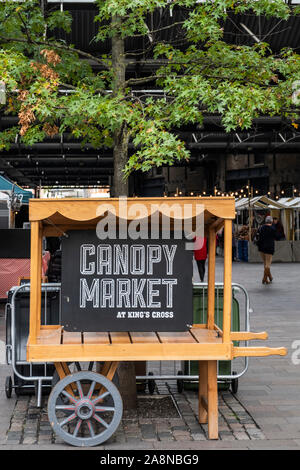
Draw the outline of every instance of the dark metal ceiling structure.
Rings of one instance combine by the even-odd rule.
[[[73,185],[90,186],[109,185],[113,174],[113,161],[111,149],[95,149],[87,145],[82,147],[81,143],[65,134],[34,145],[30,148],[24,146],[17,140],[8,152],[0,152],[0,171],[19,184],[28,187],[61,185],[65,186]],[[207,116],[202,126],[181,128],[176,131],[185,141],[191,152],[191,165],[202,165],[205,159],[220,158],[227,152],[238,154],[247,153],[298,153],[300,149],[300,133],[280,118],[261,118],[256,120],[250,132],[224,133],[219,116]],[[286,21],[275,19],[268,19],[251,15],[230,16],[224,25],[225,39],[236,44],[253,44],[257,40],[267,41],[275,52],[284,47],[292,47],[297,51],[300,47],[300,17],[294,17]],[[69,36],[57,31],[57,36],[73,44],[79,49],[98,55],[111,51],[109,41],[103,44],[96,43],[93,39],[97,32],[94,20],[96,12],[94,5],[68,3],[63,6],[70,11],[73,17],[72,31]],[[158,12],[149,19],[154,30],[183,20],[186,12],[174,8],[172,11]],[[153,71],[152,57],[146,53],[139,62],[128,67],[128,75],[138,77]],[[126,47],[127,51],[147,50],[150,43],[147,36],[128,41]],[[181,41],[182,33],[177,25],[163,30],[159,38],[168,41]],[[16,121],[15,117],[0,116],[0,130],[12,126]],[[60,8],[59,4],[50,3],[48,8]],[[129,151],[133,151],[131,145]]]

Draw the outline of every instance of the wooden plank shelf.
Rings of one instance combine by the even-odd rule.
[[[66,332],[58,325],[57,328],[41,329],[35,343],[28,343],[28,359],[32,362],[38,362],[50,357],[54,362],[67,361],[82,361],[97,360],[101,361],[132,360],[180,360],[203,359],[209,360],[218,359],[230,359],[232,355],[232,344],[224,344],[221,339],[214,330],[200,329],[191,329],[185,332],[132,332],[74,333]]]
[[[74,361],[115,361],[174,360],[229,360],[241,356],[257,356],[280,355],[286,354],[285,348],[249,347],[234,347],[232,342],[224,343],[217,331],[204,328],[192,328],[188,331],[181,332],[67,332],[59,325],[55,327],[42,327],[35,343],[28,343],[28,361],[33,362],[49,361],[49,356],[53,362]]]

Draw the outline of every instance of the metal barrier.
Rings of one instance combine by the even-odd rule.
[[[147,375],[143,376],[136,376],[137,380],[174,380],[195,381],[199,381],[199,375],[186,375],[182,374],[178,375],[182,368],[181,361],[161,361],[153,362],[149,361],[147,364]],[[243,331],[250,331],[250,314],[252,310],[250,307],[250,301],[248,293],[244,287],[237,283],[232,283],[233,294],[240,293],[243,297],[244,307],[243,309],[244,313],[244,318],[242,322],[240,318],[240,324],[244,324]],[[218,374],[218,382],[228,382],[241,378],[246,372],[249,365],[249,358],[245,357],[243,360],[243,367],[239,366],[241,370],[235,374],[223,375]],[[223,310],[219,307],[220,303],[220,293],[224,286],[224,283],[215,283],[216,301],[216,305],[217,315]],[[207,283],[194,283],[193,286],[203,290],[207,289]],[[204,315],[205,305],[203,302],[203,310],[202,314]],[[244,341],[245,346],[248,346],[248,341]],[[220,318],[218,316],[216,319],[217,324]]]
[[[41,405],[42,387],[47,386],[52,382],[53,376],[47,376],[47,363],[36,363],[32,364],[18,358],[16,352],[17,347],[16,338],[16,312],[15,301],[17,296],[21,291],[30,293],[30,284],[24,284],[13,288],[10,290],[13,292],[11,302],[6,304],[5,312],[6,322],[8,324],[8,309],[10,309],[11,318],[10,323],[10,343],[6,343],[6,354],[7,364],[12,366],[13,372],[17,377],[26,382],[36,382],[37,388],[36,387],[37,405],[39,408]],[[42,284],[42,293],[44,293],[44,319],[43,317],[44,324],[47,324],[47,293],[51,291],[60,291],[60,284],[52,283],[48,283],[46,284]],[[44,375],[39,375],[37,376],[33,375],[33,366],[44,366]],[[24,375],[17,369],[25,365],[29,365],[29,376]],[[22,388],[32,388],[32,385],[22,385]],[[13,384],[12,388],[16,388],[16,384]],[[48,385],[43,383],[48,381]],[[28,315],[29,317],[29,310]]]

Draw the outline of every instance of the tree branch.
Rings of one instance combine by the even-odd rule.
[[[17,13],[24,27],[27,38],[29,43],[32,43],[32,39],[31,38],[26,24],[21,14],[19,12]]]
[[[171,24],[164,27],[163,27],[153,30],[146,31],[148,32],[144,34],[138,34],[130,36],[130,37],[134,38],[146,36],[146,35],[155,33],[160,32],[164,30],[166,30],[176,26],[181,25],[185,22],[183,21],[178,21],[180,22],[175,22]]]
[[[82,51],[78,49],[47,41],[39,41],[31,39],[31,40],[19,38],[9,38],[1,36],[0,37],[0,41],[5,42],[17,42],[27,44],[27,43],[31,44],[40,45],[51,47],[56,49],[65,50],[71,52],[77,53],[77,54],[87,58],[96,62],[108,69],[109,68],[105,62],[89,53]]]

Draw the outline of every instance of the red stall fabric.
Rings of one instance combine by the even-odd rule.
[[[24,259],[16,258],[18,259],[8,258],[2,258],[0,261],[0,298],[2,299],[7,298],[7,292],[14,286],[18,285],[19,279],[21,277],[30,277],[30,259]]]
[[[26,278],[30,278],[30,259],[12,258],[0,258],[0,299],[7,299],[7,293],[13,286],[17,286],[19,283],[19,279],[23,277]],[[42,276],[45,276],[48,268],[48,264],[50,256],[51,255],[46,251],[43,257],[42,270]]]

